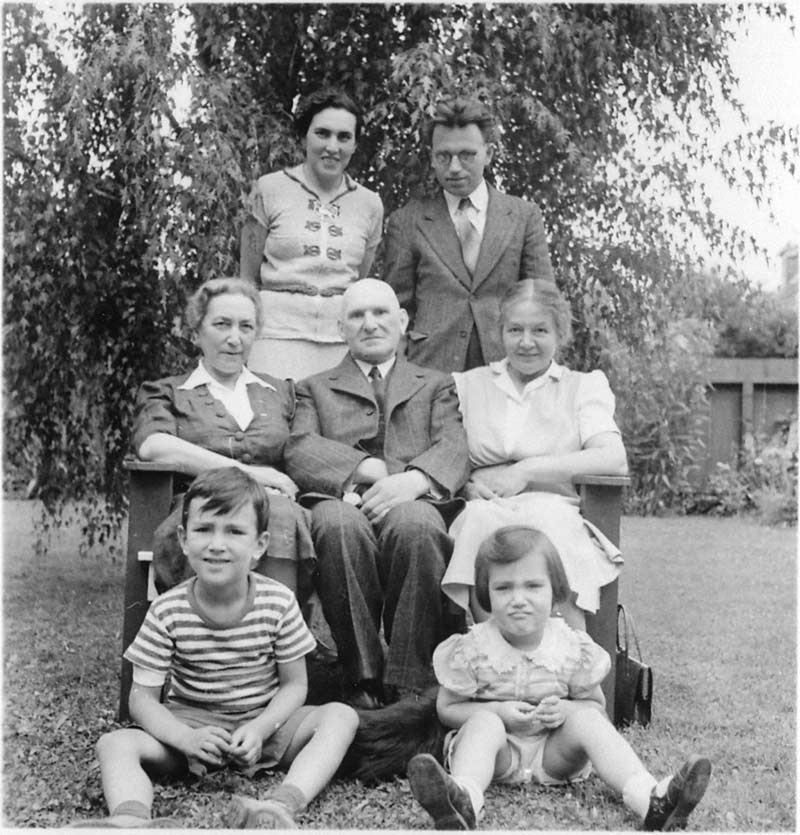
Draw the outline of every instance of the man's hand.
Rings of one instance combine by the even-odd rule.
[[[247,722],[235,729],[231,736],[229,756],[237,764],[245,766],[251,766],[258,762],[261,756],[263,743],[262,733],[254,722]]]
[[[363,495],[362,510],[371,522],[379,521],[389,510],[404,502],[412,501],[429,492],[430,486],[426,475],[417,469],[385,476],[374,483]]]
[[[214,766],[221,766],[226,760],[230,752],[231,734],[225,729],[215,726],[205,726],[197,728],[191,728],[187,727],[178,747],[184,755]]]
[[[382,459],[370,457],[362,460],[356,468],[352,475],[350,480],[355,484],[362,484],[371,485],[379,480],[388,476],[388,471],[385,463]]]

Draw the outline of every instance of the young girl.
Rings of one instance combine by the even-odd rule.
[[[710,761],[693,755],[676,774],[657,782],[606,717],[601,683],[611,669],[609,655],[584,632],[571,629],[563,620],[552,616],[554,607],[568,598],[569,587],[559,555],[546,535],[531,527],[516,525],[500,528],[482,543],[477,554],[475,586],[480,605],[491,612],[489,619],[474,626],[468,634],[453,635],[437,647],[432,660],[440,686],[436,707],[441,722],[452,729],[445,742],[445,761],[449,775],[430,754],[418,754],[409,762],[408,775],[412,794],[433,818],[436,829],[474,829],[483,804],[483,793],[492,781],[506,783],[537,782],[547,786],[585,778],[593,767],[603,781],[622,795],[623,803],[642,819],[644,830],[670,830],[685,827],[688,816],[705,793],[711,770]]]

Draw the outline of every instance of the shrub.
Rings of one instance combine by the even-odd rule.
[[[631,482],[626,501],[626,511],[645,514],[658,512],[671,507],[688,488],[688,475],[702,449],[707,410],[706,386],[708,362],[712,353],[713,333],[711,326],[698,320],[687,318],[670,323],[665,330],[654,332],[635,348],[616,344],[611,347],[612,365],[609,374],[617,399],[617,418],[628,453]]]
[[[766,291],[740,276],[702,273],[688,276],[685,284],[673,293],[672,304],[689,315],[696,316],[713,324],[716,332],[714,355],[718,357],[739,358],[780,357],[793,358],[798,356],[797,301],[794,295]]]
[[[685,512],[727,516],[743,513],[752,513],[767,525],[797,524],[797,483],[798,461],[797,420],[795,414],[785,421],[778,431],[770,438],[758,437],[741,451],[737,468],[721,462],[717,464],[714,472],[702,488],[688,493],[683,503]]]

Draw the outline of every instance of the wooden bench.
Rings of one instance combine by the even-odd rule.
[[[623,490],[629,483],[629,477],[613,476],[578,476],[572,480],[579,492],[583,517],[594,524],[610,541],[619,547],[620,541],[620,523],[622,511]],[[599,610],[586,618],[587,630],[592,638],[609,653],[611,660],[611,670],[603,685],[603,690],[606,700],[606,711],[613,722],[614,715],[615,691],[617,610],[619,581],[615,580],[601,589]]]
[[[129,517],[126,556],[122,645],[123,652],[136,636],[152,599],[156,596],[152,567],[152,543],[155,529],[168,515],[172,501],[174,476],[187,474],[179,469],[165,469],[162,464],[129,459],[123,464],[130,474]],[[613,542],[618,545],[623,488],[629,483],[626,477],[582,476],[574,480],[581,496],[581,513]],[[592,637],[611,654],[612,670],[604,685],[608,714],[613,717],[614,697],[614,670],[616,639],[616,614],[618,585],[616,581],[602,589],[599,609],[596,615],[587,618],[587,628]],[[128,720],[128,697],[132,682],[132,668],[130,663],[123,659],[118,713],[120,721]]]

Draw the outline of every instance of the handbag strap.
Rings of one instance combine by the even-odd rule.
[[[618,650],[626,652],[629,652],[631,637],[636,651],[636,656],[641,662],[642,656],[640,647],[632,616],[622,603],[618,603],[617,610],[617,632],[616,641]],[[620,642],[620,635],[624,634],[624,647]],[[622,633],[620,629],[620,620],[622,623]]]

